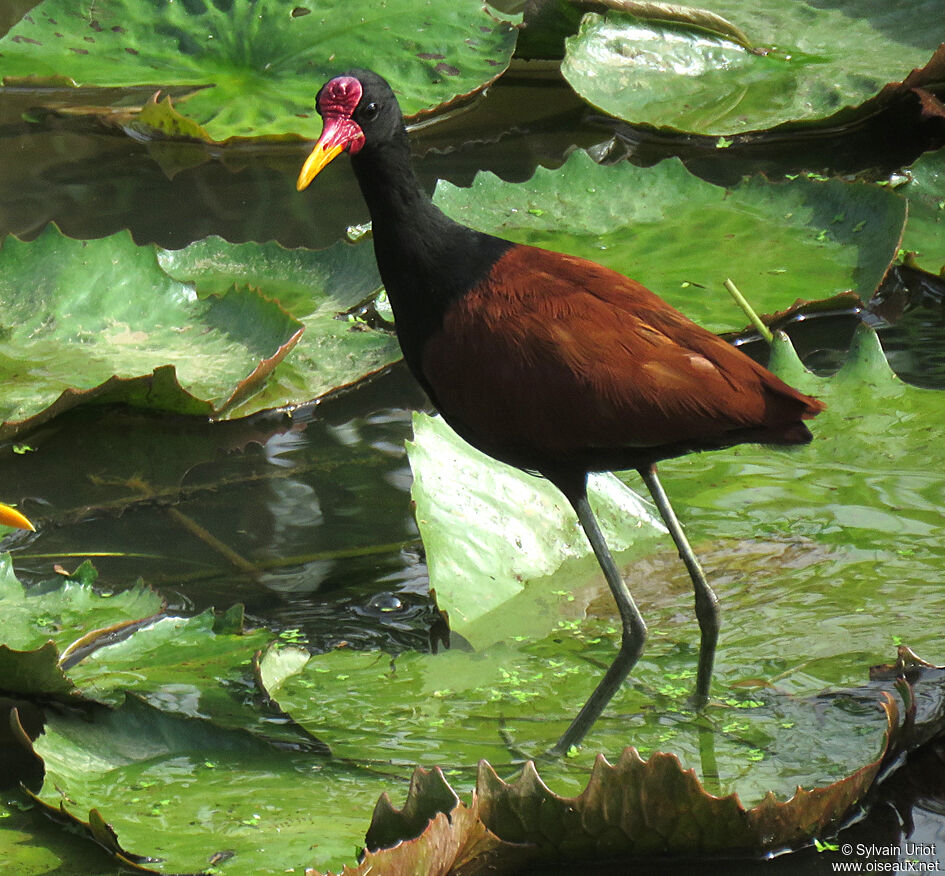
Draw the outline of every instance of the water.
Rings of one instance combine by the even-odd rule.
[[[94,559],[103,589],[122,587],[141,576],[167,596],[171,609],[189,612],[243,601],[251,621],[278,631],[296,630],[314,647],[427,648],[436,619],[409,497],[411,478],[402,443],[411,435],[410,412],[429,403],[400,364],[363,387],[290,415],[270,414],[222,425],[111,408],[82,409],[62,416],[19,441],[0,444],[0,483],[4,500],[16,503],[39,524],[39,533],[10,536],[17,572],[26,584],[54,577],[57,564],[71,569],[87,556]],[[93,239],[129,227],[136,241],[175,248],[212,233],[232,241],[276,239],[287,246],[325,247],[367,216],[344,161],[328,169],[319,181],[318,197],[298,197],[293,180],[306,150],[299,144],[198,149],[206,162],[187,168],[173,148],[144,144],[79,117],[30,113],[37,95],[12,90],[0,95],[0,232],[32,237],[52,220],[68,235]],[[525,77],[494,89],[491,97],[445,123],[415,133],[421,176],[430,187],[438,176],[463,185],[481,168],[513,181],[527,178],[537,164],[560,165],[570,145],[608,144],[611,130],[592,117],[566,90],[544,78]],[[910,841],[937,845],[945,859],[944,783],[930,778],[941,751],[933,748],[916,768],[894,778],[865,826],[852,827],[849,841],[900,842],[904,825],[911,826]],[[945,389],[945,340],[935,302],[923,299],[883,333],[891,363],[907,380]],[[857,319],[854,313],[839,311],[792,324],[791,331],[807,362],[826,372],[840,364]],[[806,852],[763,865],[753,862],[727,863],[717,873],[828,872],[831,855]],[[43,95],[67,105],[72,94]]]

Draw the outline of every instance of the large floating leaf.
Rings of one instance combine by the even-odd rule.
[[[97,575],[91,564],[85,563],[70,577],[26,592],[15,576],[10,555],[4,553],[0,558],[0,642],[21,650],[36,649],[51,641],[60,653],[76,648],[89,633],[108,629],[113,632],[127,622],[137,622],[156,615],[163,610],[164,602],[159,595],[141,583],[112,596],[99,595],[92,589]]]
[[[223,727],[245,730],[269,740],[303,746],[312,744],[312,740],[292,724],[275,720],[271,712],[259,708],[253,701],[251,670],[253,655],[272,639],[267,631],[216,631],[214,612],[207,611],[193,618],[166,617],[118,643],[98,648],[69,671],[69,676],[84,697],[112,705],[121,704],[131,692],[165,712],[200,718]]]
[[[544,756],[566,728],[613,657],[620,636],[613,624],[598,616],[609,608],[600,594],[586,618],[587,602],[579,592],[569,615],[566,600],[560,600],[559,613],[567,618],[542,639],[526,634],[472,653],[455,649],[437,654],[402,653],[396,656],[339,649],[324,655],[303,655],[290,666],[267,653],[260,665],[260,680],[281,708],[306,730],[328,744],[335,756],[370,764],[449,766],[469,773],[481,757],[506,770],[524,758]],[[585,748],[542,768],[551,787],[579,792],[599,750],[616,758],[631,740],[645,752],[673,750],[686,765],[698,765],[718,789],[737,790],[743,800],[757,802],[769,791],[787,797],[798,784],[807,787],[832,783],[862,765],[862,738],[877,733],[875,704],[882,687],[802,699],[772,690],[738,692],[728,684],[747,669],[728,664],[715,683],[726,694],[709,711],[715,729],[696,732],[694,716],[683,705],[691,689],[695,659],[694,649],[686,649],[656,636],[633,676],[589,735]],[[634,587],[641,599],[651,599],[649,590]]]
[[[524,599],[509,606],[508,601],[521,594],[527,581],[555,573],[566,559],[590,556],[591,549],[568,501],[547,481],[493,461],[466,444],[441,418],[414,414],[414,439],[406,445],[414,477],[411,495],[415,503],[418,526],[426,548],[431,586],[436,593],[439,607],[448,611],[451,628],[479,646],[504,639],[507,635],[521,633],[524,625],[542,615]],[[652,550],[654,536],[665,531],[651,507],[611,475],[594,475],[589,486],[591,501],[612,551],[624,552],[632,546]]]
[[[925,65],[945,35],[945,8],[936,0],[878,6],[865,0],[840,4],[782,3],[772,0],[747,4],[734,0],[714,0],[698,5],[736,25],[761,52],[753,52],[735,40],[680,21],[661,22],[655,17],[640,18],[618,12],[586,14],[578,34],[568,40],[562,72],[578,93],[603,110],[632,122],[705,134],[723,135],[770,128],[784,122],[822,119],[847,106],[861,104],[888,83],[905,79],[910,70]]]
[[[559,171],[539,169],[528,183],[511,185],[488,173],[480,173],[469,190],[440,183],[434,200],[451,216],[473,227],[515,240],[590,258],[640,281],[694,319],[715,330],[734,327],[742,318],[721,287],[726,277],[733,277],[758,311],[777,311],[798,297],[818,298],[851,289],[868,298],[881,280],[897,251],[905,218],[905,203],[898,195],[876,186],[804,179],[775,184],[756,177],[728,191],[693,177],[675,158],[643,170],[624,162],[607,168],[596,165],[585,152],[576,152]]]
[[[70,698],[80,693],[62,668],[62,655],[88,647],[94,641],[109,640],[152,618],[163,609],[163,600],[154,592],[139,584],[113,597],[97,595],[92,588],[96,573],[89,563],[84,564],[72,578],[62,580],[55,589],[49,585],[27,592],[15,577],[9,553],[0,557],[0,687],[8,692],[45,697]]]
[[[302,327],[276,304],[247,288],[235,288],[227,294],[199,301],[192,287],[169,278],[158,266],[153,247],[136,247],[127,231],[94,241],[72,240],[50,225],[34,242],[7,237],[0,252],[0,293],[3,330],[0,339],[0,375],[5,388],[0,407],[0,436],[11,436],[81,402],[127,402],[142,407],[218,416],[256,392],[276,365],[300,338]]]
[[[942,392],[908,386],[892,374],[875,334],[861,327],[842,371],[827,380],[802,371],[795,359],[791,367],[782,369],[781,346],[774,347],[772,367],[789,382],[827,401],[827,410],[810,423],[815,438],[810,446],[789,452],[751,446],[668,461],[661,466],[663,480],[722,599],[724,624],[717,666],[723,674],[731,660],[744,661],[743,678],[776,679],[778,688],[805,692],[824,684],[852,684],[859,661],[875,662],[875,655],[898,636],[918,648],[937,648],[941,635],[936,619],[945,611],[945,593],[928,585],[945,563],[945,551],[940,539],[943,457]],[[744,568],[739,560],[740,545],[762,540],[778,545],[762,568]],[[725,637],[738,644],[738,654],[726,654]],[[721,548],[712,558],[712,544]]]
[[[135,406],[214,416],[240,416],[268,408],[303,403],[350,384],[396,361],[401,355],[393,332],[374,329],[346,313],[378,292],[380,283],[370,246],[339,243],[325,251],[288,250],[275,243],[230,244],[215,236],[176,251],[135,246],[126,232],[96,241],[74,241],[50,227],[32,244],[9,238],[0,253],[4,274],[0,289],[8,289],[0,317],[9,327],[0,340],[0,371],[8,382],[0,412],[6,421],[0,434],[16,434],[73,405],[90,402],[124,402]],[[284,363],[283,359],[301,338],[295,353]]]
[[[218,855],[228,874],[274,874],[318,860],[328,867],[351,859],[373,802],[392,779],[315,759],[308,754],[276,749],[245,733],[222,729],[207,722],[167,714],[132,699],[118,710],[95,710],[91,716],[52,715],[35,747],[45,763],[47,777],[39,799],[54,812],[60,811],[97,839],[107,837],[109,847],[161,859],[144,862],[170,873],[204,873]]]
[[[920,263],[930,272],[938,272],[945,267],[945,148],[924,156],[909,169],[910,181],[899,189],[909,201],[909,218],[903,240],[903,248],[916,251]]]
[[[345,313],[375,294],[381,285],[371,244],[351,245],[341,241],[325,251],[289,250],[276,243],[231,244],[213,235],[179,250],[158,250],[158,261],[165,272],[176,280],[194,284],[201,295],[224,293],[234,282],[260,288],[266,296],[275,298],[305,326],[305,333],[291,356],[276,369],[263,393],[251,400],[251,410],[304,402],[351,383],[400,359],[400,350],[393,333],[374,330],[362,322],[342,317]]]
[[[60,665],[60,653],[52,642],[47,642],[44,646],[29,650],[19,650],[11,648],[5,644],[0,644],[0,676],[3,680],[2,689],[8,693],[33,696],[67,699],[77,694],[74,684],[65,674]]]
[[[219,618],[211,609],[191,618],[159,616],[165,606],[161,597],[140,583],[116,595],[102,595],[94,590],[95,571],[86,562],[75,576],[25,591],[14,575],[8,553],[0,558],[0,688],[17,694],[91,701],[118,706],[133,692],[165,711],[208,720],[225,727],[242,729],[266,738],[298,745],[312,745],[311,738],[284,721],[274,722],[272,714],[252,703],[252,657],[272,639],[267,631],[244,632],[242,607]]]
[[[427,874],[512,872],[527,862],[577,863],[664,854],[694,854],[781,849],[831,832],[872,783],[887,755],[896,750],[892,742],[898,723],[898,711],[891,698],[885,698],[886,735],[878,757],[832,785],[810,790],[799,788],[791,799],[781,802],[771,796],[748,810],[735,794],[720,798],[707,793],[691,770],[685,770],[673,754],[656,754],[644,761],[635,749],[627,748],[613,766],[599,755],[586,787],[577,797],[566,798],[550,791],[530,761],[512,784],[502,781],[488,763],[482,761],[470,806],[458,801],[441,772],[416,771],[404,809],[395,809],[385,794],[377,804],[368,837],[369,852],[359,866],[344,869],[343,876],[362,876],[379,871],[389,874],[416,873],[417,861]]]
[[[354,66],[371,66],[392,82],[406,113],[415,113],[482,88],[506,69],[516,39],[512,22],[499,19],[476,0],[466,0],[432,5],[422,0],[390,0],[354,8],[345,0],[313,0],[292,6],[275,0],[231,0],[225,3],[185,2],[167,3],[160,0],[114,0],[88,8],[67,0],[44,0],[0,40],[0,77],[67,77],[81,85],[112,86],[152,85],[201,87],[177,107],[218,141],[233,136],[296,134],[315,137],[321,125],[313,109],[315,94],[325,79]]]

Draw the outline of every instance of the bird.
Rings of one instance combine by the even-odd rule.
[[[354,69],[327,80],[315,97],[323,128],[296,181],[301,193],[329,163],[346,152],[370,214],[375,257],[392,309],[403,358],[441,416],[469,444],[495,459],[551,481],[571,504],[613,595],[621,621],[621,643],[612,663],[550,753],[560,755],[579,745],[629,675],[643,650],[648,628],[605,542],[586,496],[590,472],[638,470],[692,579],[701,643],[692,702],[701,710],[707,703],[720,625],[719,605],[659,480],[656,464],[681,455],[747,443],[796,446],[813,440],[805,422],[826,407],[820,400],[797,391],[728,343],[696,324],[637,281],[589,260],[509,241],[462,225],[438,209],[415,175],[404,118],[394,91],[384,78],[368,69]]]

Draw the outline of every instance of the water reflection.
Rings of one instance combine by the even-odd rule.
[[[77,410],[57,419],[29,437],[29,449],[9,443],[0,450],[0,473],[5,491],[38,519],[39,532],[28,540],[15,533],[7,541],[26,584],[55,577],[54,565],[73,567],[90,555],[100,572],[101,587],[122,588],[139,576],[169,595],[173,605],[191,611],[243,601],[252,617],[277,629],[297,628],[314,647],[345,639],[400,650],[404,633],[413,642],[429,628],[427,585],[409,501],[410,478],[403,443],[410,433],[411,409],[424,404],[424,397],[402,368],[395,368],[372,386],[290,416],[266,415],[243,421],[218,424],[111,409]],[[378,612],[375,591],[396,593],[402,604]]]

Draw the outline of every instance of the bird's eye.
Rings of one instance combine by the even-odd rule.
[[[372,102],[363,108],[361,115],[364,119],[368,121],[372,120],[377,117],[380,108],[376,102]]]

